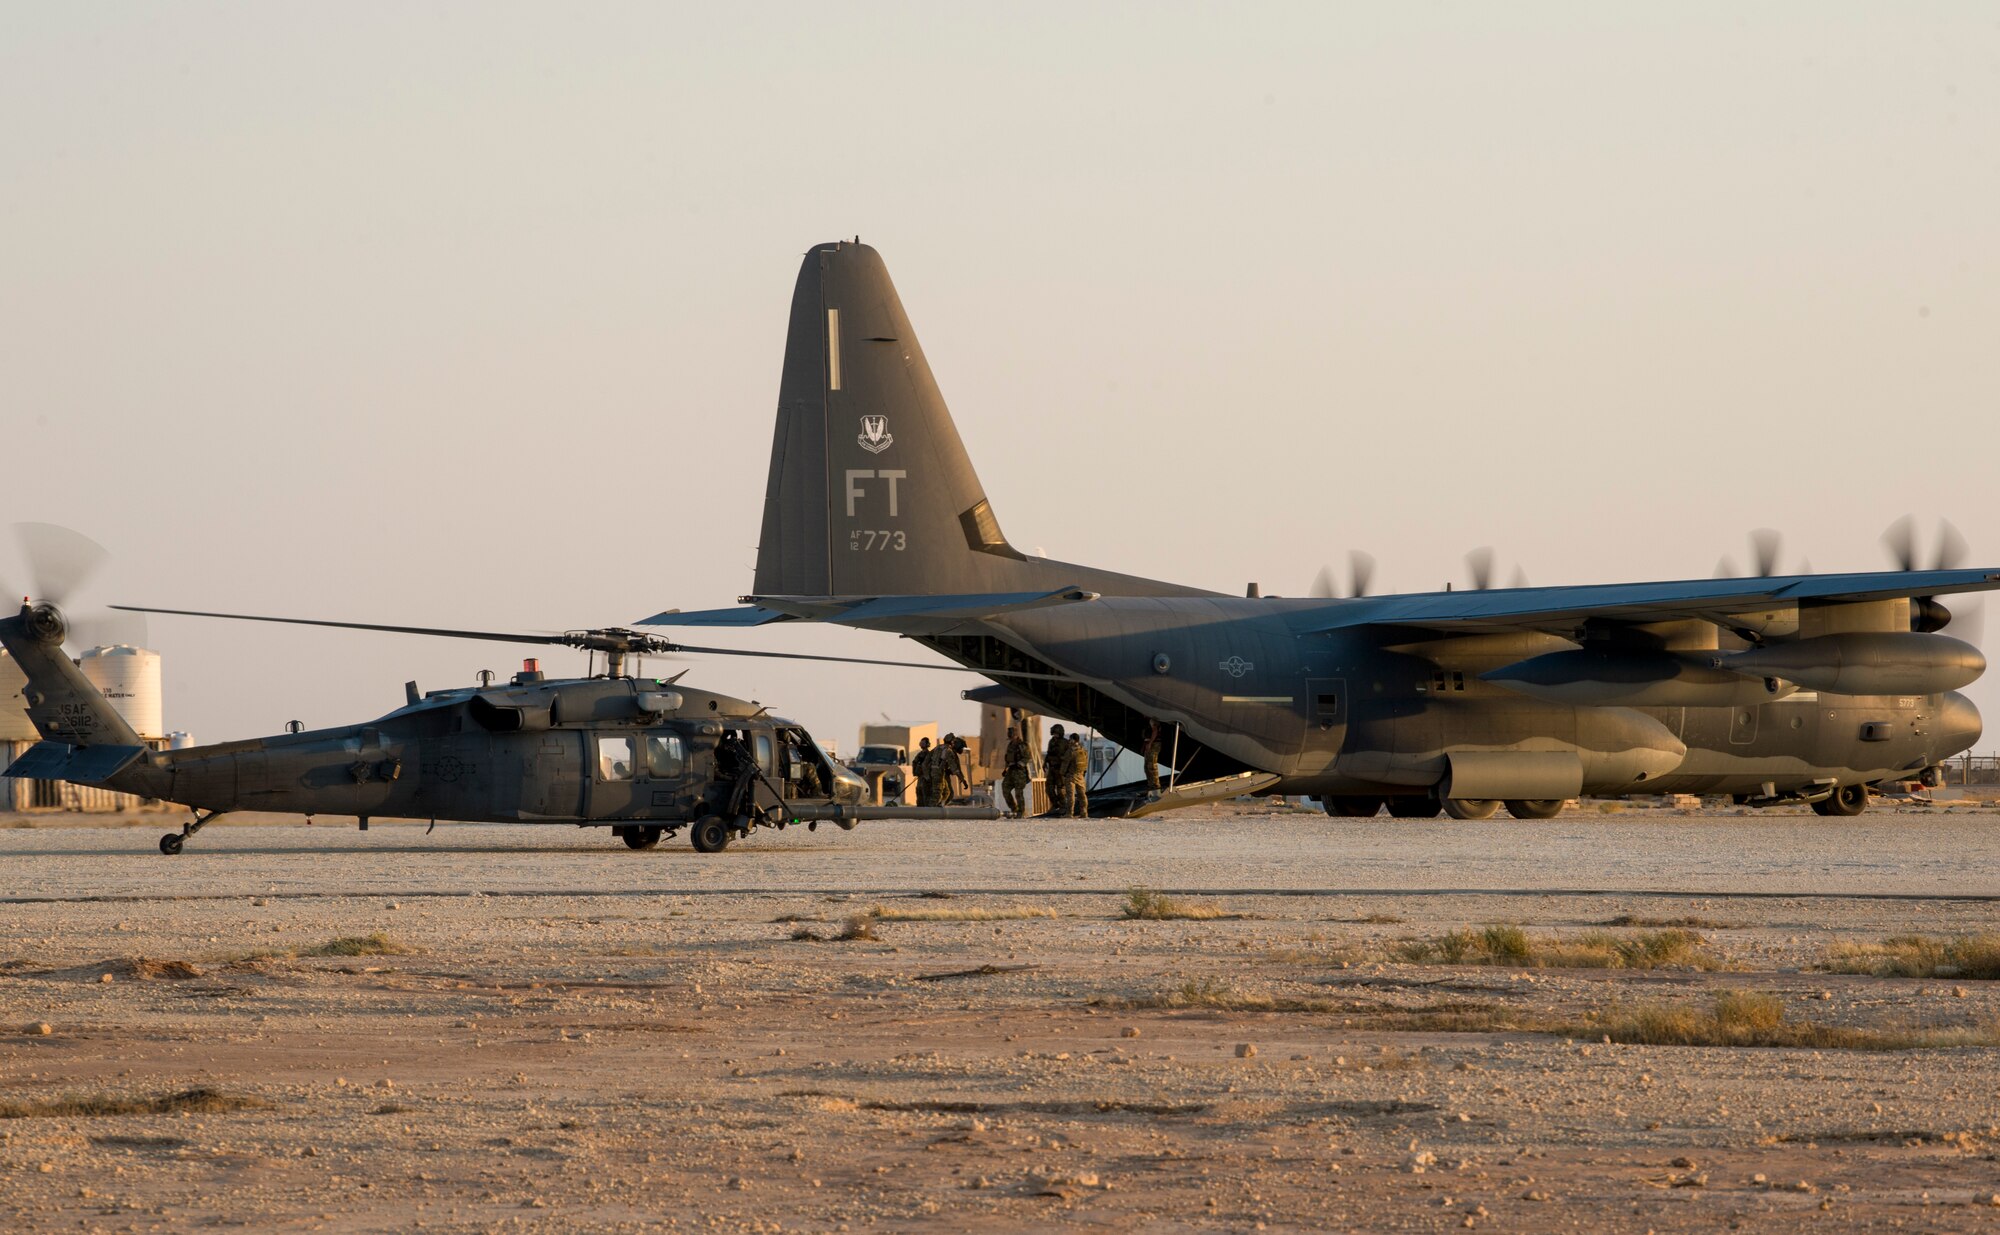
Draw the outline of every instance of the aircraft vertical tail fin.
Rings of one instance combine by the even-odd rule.
[[[17,615],[0,620],[0,640],[28,681],[22,693],[27,702],[27,714],[44,740],[76,747],[106,746],[143,749],[145,744],[115,707],[96,689],[61,649],[68,628],[59,610],[49,604],[29,605],[25,601]]]
[[[818,245],[807,253],[795,285],[753,591],[760,596],[873,596],[1027,592],[1079,586],[1110,594],[1147,594],[1187,590],[1023,555],[1007,543],[879,253],[856,241]]]

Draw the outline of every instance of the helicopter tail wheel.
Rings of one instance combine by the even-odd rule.
[[[197,813],[194,819],[183,827],[182,832],[165,834],[160,838],[159,845],[160,851],[165,855],[171,856],[181,854],[186,841],[223,812],[219,811],[211,811],[205,814]]]
[[[734,837],[728,822],[719,816],[711,815],[704,817],[693,824],[690,830],[691,841],[695,850],[702,853],[716,853],[725,849]]]

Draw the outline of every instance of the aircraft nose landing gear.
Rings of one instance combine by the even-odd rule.
[[[208,823],[224,812],[218,811],[210,811],[205,814],[197,813],[194,819],[183,827],[180,832],[164,834],[159,841],[159,847],[162,854],[171,856],[180,854],[183,850],[185,841],[203,828]]]

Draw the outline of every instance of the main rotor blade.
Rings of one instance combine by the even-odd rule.
[[[30,571],[29,585],[35,599],[63,606],[108,559],[108,551],[82,534],[58,525],[43,523],[20,523],[13,527]]]
[[[115,605],[108,608],[126,612],[214,618],[475,640],[570,647],[578,646],[577,636],[485,631],[378,624]],[[991,673],[956,665],[896,661],[809,654],[690,646],[632,632],[652,646],[631,648],[628,654],[638,656],[682,653],[724,655],[832,662],[1038,680],[1073,681],[1065,675],[1024,672],[1014,673]]]
[[[565,646],[571,641],[565,636],[390,625],[171,609],[135,606],[111,605],[111,609],[130,612],[213,618],[421,635],[440,637],[531,644]]]
[[[973,674],[981,676],[1034,680],[1067,681],[1077,680],[1064,675],[1028,672],[1015,672],[975,669],[953,664],[933,664],[835,656],[673,644],[674,653],[728,655],[750,657],[816,661]]]

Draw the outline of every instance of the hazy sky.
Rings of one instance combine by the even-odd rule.
[[[730,602],[750,585],[791,281],[808,245],[856,233],[882,250],[1009,538],[1057,557],[1229,590],[1302,593],[1321,562],[1367,548],[1387,589],[1439,588],[1484,543],[1540,584],[1706,576],[1760,525],[1787,532],[1785,568],[1879,569],[1878,533],[1902,513],[1956,521],[1982,564],[2000,565],[1992,476],[2000,382],[2000,12],[1991,5],[693,5],[6,4],[0,4],[0,519],[67,522],[118,554],[92,592],[114,601],[424,624],[553,630]],[[364,719],[398,705],[406,677],[435,689],[514,662],[508,647],[154,619],[170,724],[209,740]],[[966,724],[971,677],[711,660],[693,680],[771,703],[845,749],[877,713]],[[930,655],[880,634],[791,628],[711,640],[860,655]]]

